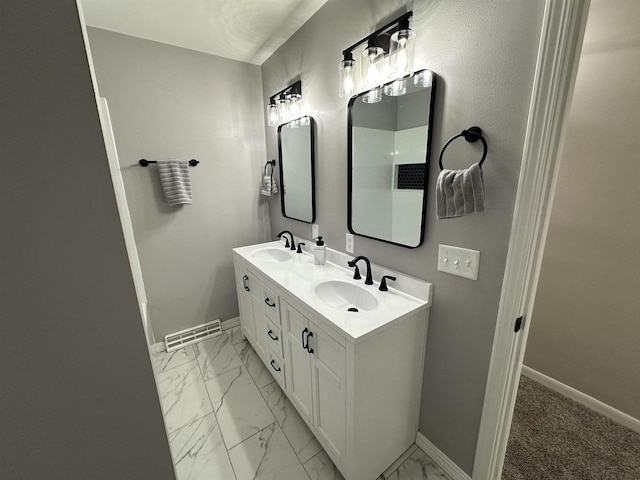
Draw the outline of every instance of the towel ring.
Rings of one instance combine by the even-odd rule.
[[[454,136],[446,142],[440,153],[439,160],[439,165],[441,170],[445,170],[444,169],[442,162],[443,155],[447,147],[455,140],[460,137],[464,137],[467,142],[471,143],[475,143],[478,139],[482,142],[484,151],[481,159],[479,163],[481,167],[487,155],[488,148],[486,141],[482,135],[482,128],[474,126],[462,131],[461,133]]]
[[[276,160],[274,159],[275,160],[267,161],[265,164],[263,171],[263,175],[266,176],[267,174],[267,166],[270,165],[271,165],[271,177],[273,177],[274,167],[275,169]]]

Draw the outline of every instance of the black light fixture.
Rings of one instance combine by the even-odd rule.
[[[381,100],[382,91],[378,86],[391,80],[397,80],[411,73],[413,58],[413,47],[415,34],[410,27],[410,22],[413,12],[409,11],[351,46],[343,51],[343,58],[339,65],[339,96],[346,98],[350,97],[359,91],[371,90],[362,100],[373,103]],[[385,88],[385,92],[389,95],[401,95],[406,91],[403,82],[394,82],[394,88]],[[353,52],[366,43],[360,65],[354,58]],[[359,67],[359,76],[357,71]]]
[[[270,97],[267,109],[267,120],[268,126],[276,126],[301,117],[301,108],[302,92],[301,81],[299,80]]]

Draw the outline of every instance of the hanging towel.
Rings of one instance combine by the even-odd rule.
[[[461,170],[451,170],[443,169],[440,174],[437,180],[436,190],[437,218],[442,219],[460,217],[471,213],[484,211],[484,188],[482,170],[479,164],[476,163],[467,169]]]
[[[274,195],[278,193],[278,188],[273,176],[274,165],[267,163],[264,168],[263,172],[263,176],[261,190],[261,194],[265,196],[270,196]],[[271,170],[270,174],[267,174],[267,168],[271,165]]]
[[[183,205],[188,205],[193,204],[189,168],[188,161],[171,160],[166,161],[158,161],[160,180],[166,201],[170,206]]]

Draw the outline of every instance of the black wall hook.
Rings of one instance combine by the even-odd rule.
[[[487,143],[482,134],[482,129],[477,126],[473,126],[469,128],[464,130],[460,133],[454,136],[446,142],[440,153],[439,160],[439,166],[441,170],[445,170],[444,169],[442,162],[443,155],[446,149],[452,142],[458,138],[463,137],[466,141],[470,143],[474,143],[479,140],[481,140],[483,147],[483,154],[481,160],[478,162],[481,167],[487,155],[488,149]]]

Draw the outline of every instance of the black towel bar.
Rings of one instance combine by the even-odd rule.
[[[139,159],[139,164],[144,167],[147,167],[148,165],[153,163],[154,164],[159,162],[155,161],[151,161],[144,159]],[[189,166],[194,167],[200,163],[200,162],[194,159],[192,159],[188,161],[189,165]]]
[[[441,170],[445,170],[444,169],[442,162],[443,155],[447,147],[455,140],[460,137],[464,137],[466,141],[470,143],[474,143],[478,140],[481,140],[484,149],[482,157],[479,163],[481,167],[487,155],[488,148],[486,141],[482,135],[482,129],[476,125],[465,130],[449,139],[441,150],[439,158],[439,166]]]

